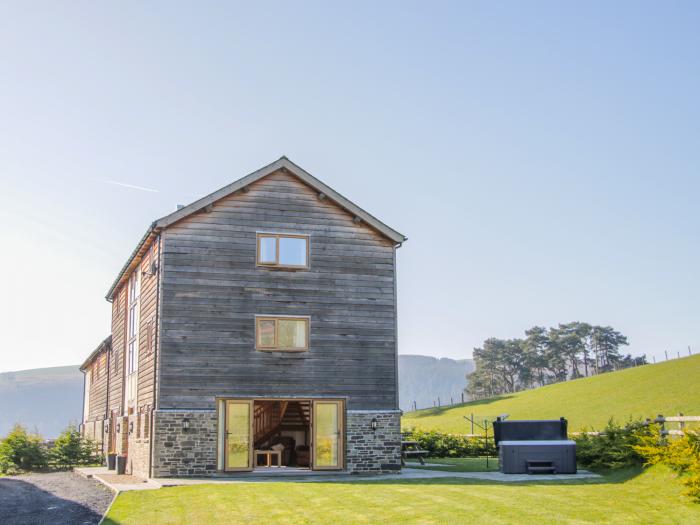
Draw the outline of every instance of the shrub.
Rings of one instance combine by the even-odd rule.
[[[29,434],[23,426],[16,424],[6,437],[0,441],[0,472],[10,474],[14,474],[22,471],[45,468],[47,465],[47,459],[45,450],[40,436],[33,434]]]
[[[443,433],[436,431],[430,431],[412,430],[407,433],[407,438],[417,442],[419,447],[424,450],[428,451],[430,457],[442,458],[445,457],[468,457],[483,456],[488,454],[492,456],[496,454],[493,438],[489,439],[488,444],[481,438],[469,437],[460,435]]]
[[[664,464],[669,466],[681,476],[681,482],[687,487],[684,493],[700,503],[700,435],[696,432],[685,432],[681,438],[665,440],[659,439],[645,438],[635,447],[635,451],[643,457],[647,465],[658,464]]]
[[[598,435],[581,434],[575,438],[576,443],[577,461],[584,466],[596,470],[615,469],[639,465],[644,462],[644,457],[634,448],[659,434],[645,422],[631,422],[624,427],[616,423],[611,419],[602,433]]]
[[[54,446],[50,452],[50,458],[55,466],[59,468],[70,468],[77,465],[83,465],[97,462],[101,459],[96,456],[94,443],[82,436],[76,427],[71,425],[65,429],[55,441]]]

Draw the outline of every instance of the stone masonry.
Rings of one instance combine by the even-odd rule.
[[[211,476],[216,473],[217,465],[217,418],[216,410],[183,411],[167,411],[155,410],[152,437],[154,441],[153,477],[172,477]],[[183,430],[183,421],[186,417],[189,421],[189,429]]]
[[[354,473],[398,473],[401,467],[401,450],[400,411],[354,411],[348,410],[346,420],[346,453],[347,471]],[[374,432],[371,428],[371,420],[377,418],[377,428]]]

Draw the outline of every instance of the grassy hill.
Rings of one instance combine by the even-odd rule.
[[[402,426],[406,428],[431,429],[454,433],[467,433],[471,430],[463,417],[472,413],[480,418],[491,418],[504,413],[509,414],[511,419],[546,418],[556,419],[562,416],[568,418],[570,430],[578,430],[584,427],[602,428],[611,416],[620,421],[635,418],[653,417],[658,414],[676,415],[680,412],[689,415],[700,415],[700,354],[653,365],[648,365],[552,385],[501,397],[442,408],[421,410],[405,414],[402,419]]]

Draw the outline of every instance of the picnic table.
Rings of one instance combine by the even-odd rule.
[[[420,449],[419,445],[417,441],[407,440],[402,440],[401,445],[401,462],[402,466],[405,466],[405,460],[409,457],[417,457],[421,465],[425,465],[424,457],[428,455],[428,451]]]

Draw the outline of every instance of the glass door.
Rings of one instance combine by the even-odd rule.
[[[343,468],[343,401],[328,401],[313,401],[313,417],[312,421],[313,431],[313,441],[312,445],[313,453],[313,460],[312,465],[314,470],[335,470]]]
[[[253,401],[243,400],[225,400],[225,446],[224,450],[225,458],[224,469],[228,471],[244,471],[253,469],[252,431],[253,421]]]

